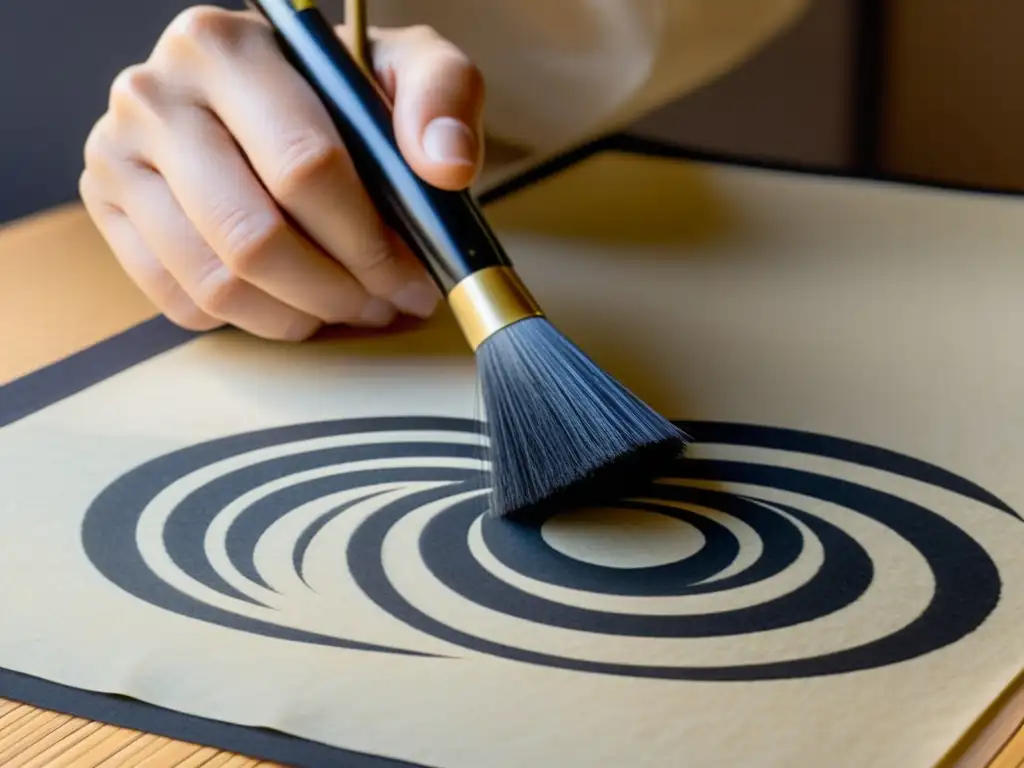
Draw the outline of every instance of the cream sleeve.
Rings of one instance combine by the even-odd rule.
[[[629,125],[642,115],[697,88],[737,66],[794,21],[811,0],[376,0],[371,5],[371,23],[382,26],[428,24],[461,48],[480,66],[487,83],[487,166],[479,185],[483,189],[534,163],[594,137]]]

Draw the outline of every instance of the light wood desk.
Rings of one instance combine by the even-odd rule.
[[[4,328],[0,357],[0,386],[155,316],[155,309],[124,275],[80,205],[70,205],[0,228],[0,328]],[[0,698],[0,765],[7,768],[148,766],[233,767],[274,764],[166,738],[42,710]],[[1013,743],[990,768],[1021,768],[1024,764],[1024,732],[1018,731]],[[550,201],[539,195],[534,214],[541,227],[555,230],[574,223],[550,220]],[[502,210],[507,221],[530,216],[514,204]],[[701,220],[702,212],[696,209],[693,222],[670,222],[674,228]],[[657,228],[657,220],[647,224]]]

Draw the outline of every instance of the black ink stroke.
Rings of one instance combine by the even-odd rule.
[[[917,658],[959,641],[980,626],[997,606],[1001,589],[998,567],[972,535],[925,506],[869,486],[800,469],[742,461],[682,458],[671,480],[729,483],[785,491],[840,506],[881,524],[915,550],[930,567],[936,585],[926,609],[897,630],[855,646],[797,659],[706,667],[611,663],[559,656],[515,647],[450,627],[404,597],[388,575],[382,554],[386,537],[402,519],[431,503],[443,502],[422,530],[416,554],[435,579],[464,601],[536,624],[589,633],[634,638],[711,638],[752,634],[811,623],[855,604],[876,579],[871,553],[840,527],[808,511],[698,485],[657,483],[639,500],[616,505],[678,517],[703,533],[704,546],[685,560],[647,568],[614,569],[575,560],[549,547],[537,526],[514,524],[487,516],[485,495],[467,493],[487,486],[486,447],[470,442],[423,439],[383,440],[351,445],[303,448],[303,443],[317,438],[446,432],[467,438],[481,434],[478,422],[435,417],[392,417],[318,422],[240,434],[188,447],[147,462],[114,481],[91,505],[83,522],[82,541],[89,560],[110,581],[146,603],[197,620],[280,639],[369,652],[433,656],[425,651],[323,634],[249,617],[205,602],[170,585],[149,567],[136,539],[140,516],[153,499],[172,483],[216,463],[258,450],[288,447],[288,453],[240,465],[199,485],[173,508],[162,529],[163,548],[177,567],[197,582],[233,600],[260,605],[221,577],[205,552],[205,534],[227,504],[273,479],[297,478],[245,507],[228,525],[225,542],[230,565],[251,584],[270,589],[256,565],[255,547],[273,523],[300,505],[340,492],[366,489],[362,496],[319,514],[298,537],[290,561],[303,584],[306,552],[323,529],[357,503],[384,493],[373,486],[434,484],[379,503],[356,527],[343,554],[352,581],[377,607],[419,632],[466,650],[524,663],[592,673],[649,678],[720,681],[801,678],[866,670]],[[470,550],[470,528],[479,521],[486,550],[507,569],[538,581],[595,594],[662,597],[717,593],[760,582],[784,571],[797,561],[807,542],[795,519],[814,537],[825,555],[820,569],[792,591],[752,606],[692,615],[611,613],[549,600],[504,582],[481,564]],[[953,473],[900,454],[839,438],[771,427],[713,422],[680,423],[700,443],[769,449],[838,460],[935,486],[988,506],[993,514],[1018,515],[992,494]],[[753,564],[718,578],[740,555],[740,543],[726,526],[677,504],[709,508],[742,522],[758,535],[763,550]],[[352,466],[350,471],[296,478],[298,472]],[[353,465],[389,459],[388,466]]]

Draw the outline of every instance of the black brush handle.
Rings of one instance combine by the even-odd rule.
[[[362,181],[383,219],[401,236],[426,267],[446,296],[459,281],[484,268],[511,265],[508,258],[469,191],[440,190],[421,179],[404,159],[395,138],[390,105],[335,34],[330,24],[309,0],[247,0],[271,24],[288,59],[313,88],[329,112]]]

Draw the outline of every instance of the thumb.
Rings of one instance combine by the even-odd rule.
[[[374,34],[374,68],[385,91],[392,101],[394,128],[400,151],[416,173],[429,183],[440,188],[454,190],[465,188],[473,182],[483,163],[483,116],[485,89],[482,74],[459,49],[429,28],[417,27],[409,29],[381,31]]]

